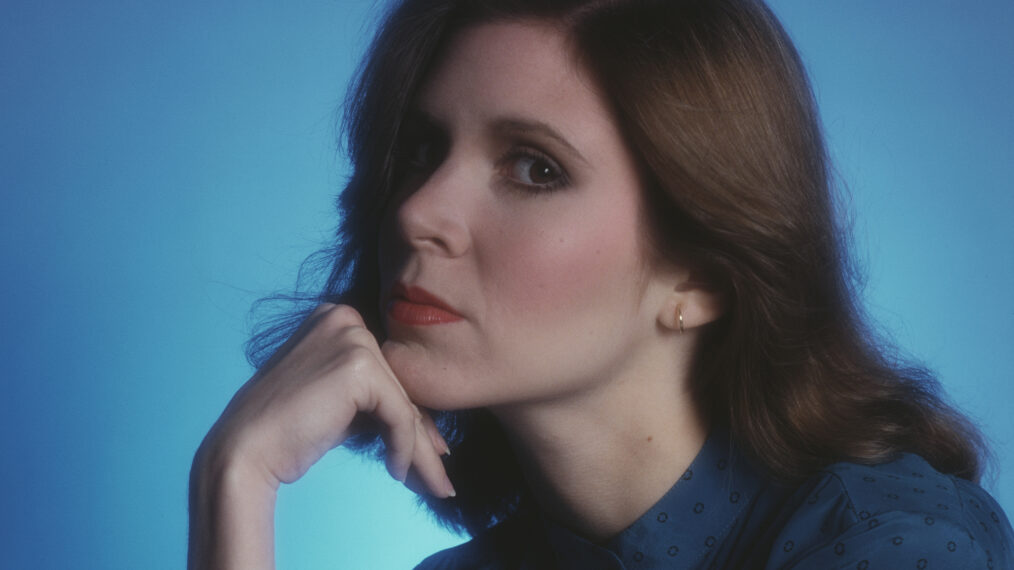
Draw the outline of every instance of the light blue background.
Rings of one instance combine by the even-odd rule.
[[[0,568],[180,568],[185,561],[187,473],[195,447],[234,391],[250,373],[240,351],[249,329],[247,310],[256,297],[292,287],[299,261],[325,242],[333,227],[332,194],[343,182],[347,167],[335,150],[334,111],[378,12],[371,1],[203,2],[5,0],[0,15],[0,242],[2,254],[0,389]],[[953,399],[982,423],[998,454],[999,478],[987,485],[1010,513],[1014,507],[1014,223],[1014,39],[1014,4],[1008,0],[848,1],[777,0],[773,2],[810,65],[839,173],[853,194],[858,251],[867,264],[869,306],[898,342],[939,371]],[[405,491],[375,467],[339,451],[329,455],[301,481],[281,491],[277,519],[279,568],[402,568],[459,539],[434,527]]]

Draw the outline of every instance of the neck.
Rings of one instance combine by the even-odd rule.
[[[661,498],[685,471],[701,448],[707,435],[707,427],[686,387],[685,377],[674,379],[671,374],[641,374],[631,378],[600,384],[593,390],[558,400],[497,407],[492,411],[506,431],[521,462],[524,474],[541,508],[547,517],[593,541],[601,542],[623,531]]]

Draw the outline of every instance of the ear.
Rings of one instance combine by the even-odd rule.
[[[718,319],[725,314],[727,302],[726,295],[709,283],[694,279],[691,274],[678,283],[670,292],[663,302],[658,314],[658,323],[668,329],[679,332],[685,332],[710,323]],[[682,316],[682,327],[680,320]]]

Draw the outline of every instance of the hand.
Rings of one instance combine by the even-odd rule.
[[[385,360],[376,341],[355,309],[344,305],[321,304],[307,319],[271,360],[238,391],[209,435],[219,440],[214,446],[262,474],[271,486],[296,481],[329,450],[341,444],[351,433],[350,425],[358,413],[369,414],[381,425],[387,449],[387,468],[393,477],[404,483],[411,468],[423,487],[435,496],[446,497],[455,494],[439,456],[449,451],[430,417],[413,404]]]
[[[191,568],[273,568],[273,522],[274,495],[280,483],[295,482],[329,450],[339,445],[353,433],[352,422],[360,414],[368,415],[380,426],[387,449],[386,465],[391,475],[417,492],[425,491],[444,498],[455,494],[439,456],[449,452],[431,417],[413,404],[385,360],[375,339],[352,307],[322,303],[275,355],[237,392],[198,450],[191,473],[191,528],[190,561]]]

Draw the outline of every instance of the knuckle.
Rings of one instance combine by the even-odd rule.
[[[331,305],[331,307],[321,311],[317,318],[317,326],[321,331],[331,335],[339,334],[345,329],[351,327],[365,327],[365,323],[356,309],[346,305]]]
[[[364,323],[362,318],[356,309],[348,305],[334,305],[327,313],[328,319],[343,326],[362,326]]]
[[[353,307],[324,303],[317,306],[300,327],[306,330],[304,334],[333,347],[335,341],[341,342],[347,337],[354,342],[359,339],[364,338],[363,333],[368,333],[364,322],[358,312]],[[355,331],[350,329],[364,329],[361,331]]]
[[[416,437],[416,432],[415,421],[412,417],[412,414],[397,414],[394,419],[394,423],[393,428],[401,435],[405,442],[415,441]]]
[[[400,415],[395,418],[390,427],[391,433],[391,440],[394,448],[401,453],[405,454],[409,454],[413,453],[413,444],[415,437],[410,424],[404,416]]]
[[[338,340],[357,345],[365,344],[372,338],[372,334],[363,326],[354,324],[340,328],[335,334]]]
[[[312,311],[311,316],[318,316],[327,312],[334,308],[336,305],[332,303],[325,302],[320,304]]]
[[[363,346],[356,345],[348,348],[341,353],[340,360],[340,364],[344,367],[357,372],[362,371],[376,364],[376,359],[370,350]]]
[[[414,441],[416,434],[416,420],[408,407],[400,404],[396,398],[392,398],[391,401],[385,402],[389,408],[390,425],[392,430],[392,434],[400,438],[404,441]]]

